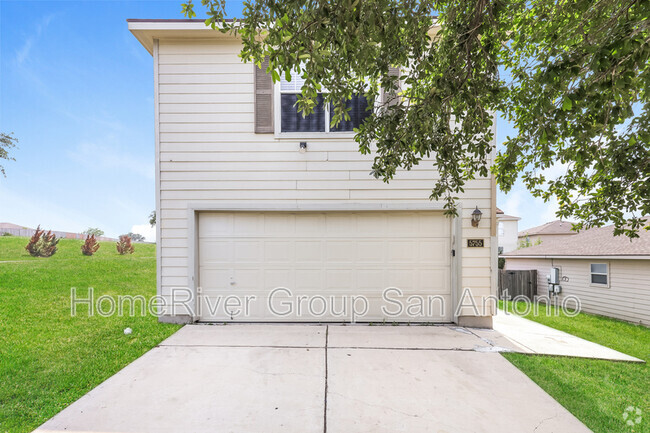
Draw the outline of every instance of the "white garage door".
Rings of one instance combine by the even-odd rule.
[[[369,212],[204,212],[199,214],[199,316],[202,321],[284,321],[314,322],[326,321],[347,322],[354,321],[451,322],[451,292],[450,271],[451,263],[450,220],[440,212],[426,211],[375,211]]]

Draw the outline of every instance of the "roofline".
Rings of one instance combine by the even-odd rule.
[[[513,215],[501,214],[496,214],[496,218],[501,220],[512,221],[517,221],[521,220],[521,217],[511,216]]]
[[[518,232],[518,237],[535,236],[543,236],[572,235],[576,235],[580,233],[576,231],[571,231],[569,232],[562,232],[538,233]]]
[[[193,19],[125,19],[129,23],[165,23],[169,22],[174,23],[185,23],[198,22],[205,23],[206,19],[199,19],[195,18]],[[233,22],[233,19],[225,19],[226,22]]]
[[[205,26],[206,19],[198,19],[126,19],[129,30],[151,55],[153,55],[153,50],[154,40],[163,38],[178,39],[234,39],[238,37],[230,32],[224,33],[216,31],[209,26]],[[435,23],[429,30],[429,34],[432,38],[441,27]],[[233,22],[233,19],[226,19],[225,22]]]
[[[525,258],[530,259],[530,258],[539,259],[601,259],[615,260],[617,259],[640,260],[650,260],[650,255],[636,255],[632,254],[628,255],[560,255],[556,254],[538,255],[507,255],[503,254],[499,256],[500,258],[509,259]]]

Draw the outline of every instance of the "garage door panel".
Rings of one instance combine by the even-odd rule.
[[[324,237],[326,233],[325,214],[305,214],[295,219],[295,232],[297,236],[320,238]]]
[[[442,240],[419,241],[419,261],[439,265],[446,266],[450,264],[451,260],[451,254],[450,239],[440,239]]]
[[[418,283],[419,293],[449,293],[450,279],[448,269],[444,268],[439,269],[430,269],[417,271],[419,280]]]
[[[414,247],[414,241],[389,241],[387,251],[388,249],[388,259],[390,263],[411,263],[417,260],[417,255],[418,251]]]
[[[264,277],[263,280],[263,284],[262,288],[267,290],[269,292],[274,289],[279,287],[292,288],[296,286],[294,275],[295,271],[296,270],[288,268],[286,269],[265,269],[263,273]]]
[[[367,314],[356,320],[451,321],[451,304],[446,305],[442,314],[417,318],[405,316],[387,317],[380,307],[386,304],[382,294],[387,287],[399,287],[404,298],[430,295],[450,300],[450,222],[439,212],[382,211],[378,212],[214,212],[199,213],[199,283],[204,297],[212,298],[212,302],[201,301],[201,305],[216,305],[219,297],[236,296],[243,300],[247,296],[258,298],[249,307],[248,316],[237,316],[221,309],[200,312],[201,321],[350,321],[350,308],[344,317],[334,311],[357,297],[363,297],[370,303]],[[291,290],[290,304],[298,297],[310,298],[318,304],[320,296],[328,299],[328,310],[322,314],[301,314],[295,310],[285,315],[270,314],[269,297],[278,286]]]
[[[449,238],[450,234],[450,225],[447,220],[445,224],[440,224],[441,215],[434,215],[422,213],[418,213],[414,218],[417,222],[416,226],[417,230],[417,235],[423,237],[444,237]]]
[[[344,213],[334,213],[326,215],[326,232],[328,237],[354,236],[357,232],[357,218]]]
[[[368,215],[357,215],[357,220],[356,235],[364,238],[383,237],[387,230],[387,219],[385,214],[377,214],[373,213]]]
[[[227,263],[231,262],[233,245],[233,242],[224,240],[224,241],[212,238],[208,239],[203,238],[199,240],[199,255],[202,259],[202,264],[215,263]]]
[[[354,261],[355,257],[355,243],[351,241],[329,239],[325,242],[326,256],[327,263],[350,263]]]
[[[269,263],[280,263],[289,264],[294,262],[294,246],[293,242],[285,241],[267,241],[264,242],[264,260]]]
[[[334,269],[334,270],[325,270],[325,284],[324,291],[328,293],[331,292],[337,293],[338,291],[349,292],[350,288],[354,286],[354,273],[352,269]]]
[[[413,291],[415,288],[415,280],[417,277],[416,273],[411,269],[388,269],[386,272],[386,286],[398,288],[403,291]]]
[[[318,240],[307,240],[303,241],[294,241],[295,255],[295,262],[298,264],[307,264],[320,263],[323,259],[323,242]]]
[[[386,258],[384,242],[380,241],[358,241],[356,244],[356,262],[360,264],[373,264],[384,265]]]
[[[237,242],[233,242],[234,246],[234,260],[239,263],[242,262],[250,262],[252,261],[257,262],[261,261],[262,257],[262,241],[238,240]]]
[[[227,234],[234,234],[234,214],[228,213],[210,213],[210,224],[203,224],[199,233],[199,239],[206,239]]]
[[[238,235],[245,236],[256,236],[262,232],[264,219],[262,214],[243,212],[243,213],[232,214],[235,215],[233,227],[234,225],[233,233],[236,237]]]
[[[265,213],[263,217],[264,223],[264,232],[266,236],[293,236],[295,233],[295,215],[286,213]]]
[[[320,268],[314,269],[296,269],[294,273],[295,275],[295,284],[294,289],[299,288],[302,290],[312,290],[316,292],[322,288],[325,275],[325,271]]]

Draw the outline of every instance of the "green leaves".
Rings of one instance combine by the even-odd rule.
[[[9,155],[9,150],[15,148],[17,143],[18,143],[18,139],[14,137],[13,133],[8,134],[0,133],[0,160],[5,159],[3,160],[15,161],[15,158]],[[0,173],[6,177],[5,168],[0,164]]]
[[[642,215],[650,215],[650,71],[650,2],[540,0],[536,2],[479,0],[458,1],[408,0],[345,0],[337,3],[296,0],[246,2],[241,20],[237,24],[225,22],[225,3],[219,0],[202,0],[212,26],[235,33],[242,39],[242,59],[259,63],[267,56],[272,77],[277,82],[282,74],[298,70],[305,79],[297,106],[308,115],[321,88],[326,88],[325,104],[334,103],[333,123],[346,119],[345,104],[340,104],[357,92],[377,102],[375,111],[355,133],[360,152],[375,154],[372,173],[388,183],[399,169],[410,169],[427,157],[440,174],[432,184],[431,199],[443,201],[450,213],[455,213],[456,197],[470,179],[487,176],[490,168],[502,190],[508,191],[520,179],[533,195],[549,200],[554,197],[561,205],[557,217],[580,220],[585,227],[614,222],[618,232],[631,236],[645,224]],[[516,136],[507,138],[491,166],[494,147],[493,121],[496,110],[515,126]],[[561,175],[549,176],[560,163],[567,168]],[[187,16],[194,16],[190,1],[182,7]],[[388,72],[395,66],[401,70],[399,77]],[[438,16],[434,29],[432,16]]]

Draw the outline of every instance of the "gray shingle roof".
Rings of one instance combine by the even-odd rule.
[[[520,231],[518,234],[519,237],[539,235],[556,235],[560,234],[573,235],[577,233],[571,230],[573,222],[557,220],[545,224],[528,229]]]
[[[544,239],[541,244],[502,254],[506,257],[527,256],[633,256],[646,255],[650,257],[650,230],[640,229],[639,234],[640,238],[630,239],[624,235],[618,236],[613,235],[614,225],[588,229],[571,236],[564,237],[557,239]]]

